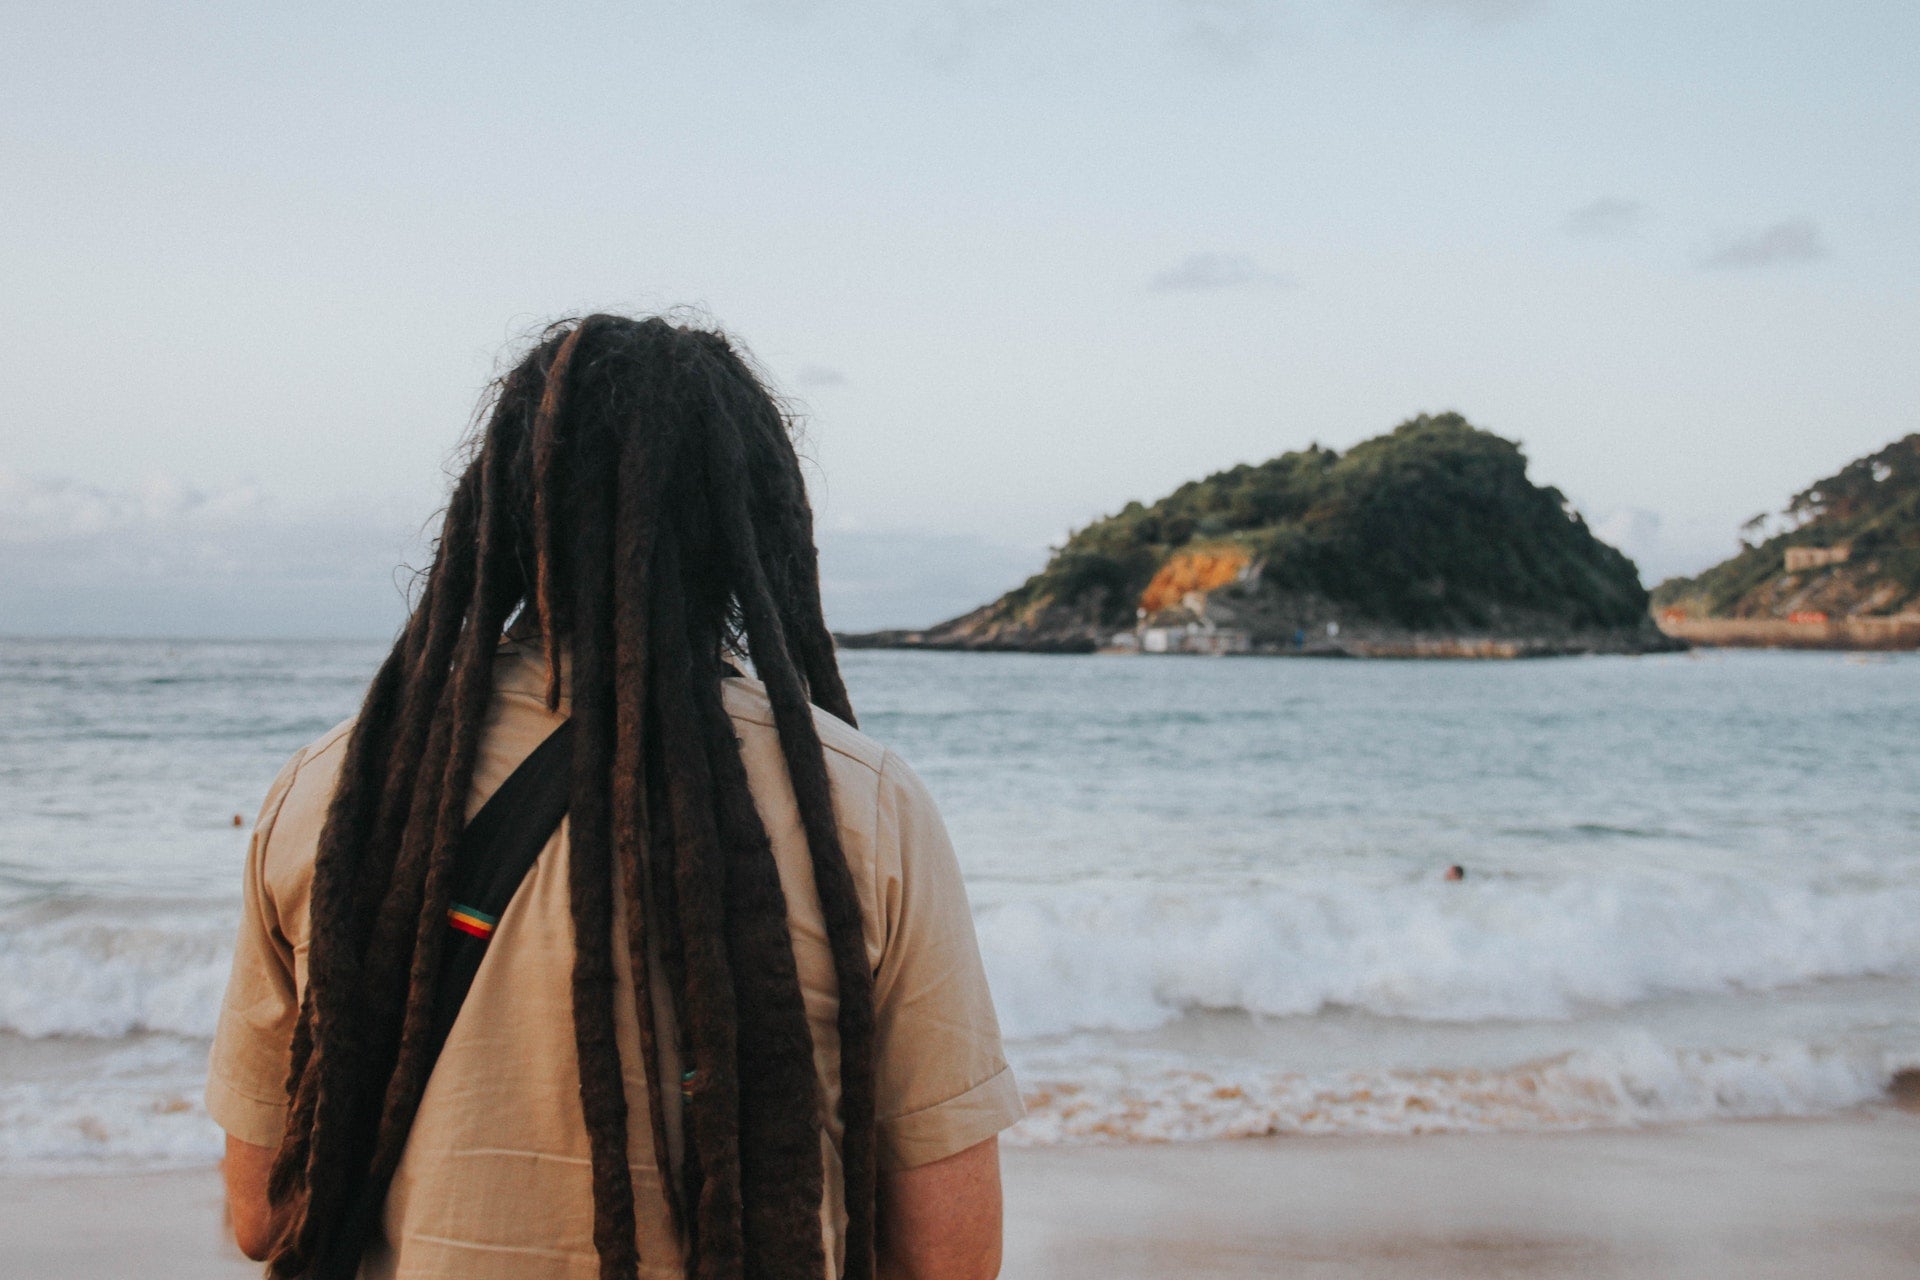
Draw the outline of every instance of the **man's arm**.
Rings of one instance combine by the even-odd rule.
[[[996,1136],[940,1160],[913,1168],[881,1170],[878,1191],[878,1269],[881,1280],[993,1280],[1000,1273],[1002,1242],[1002,1196]]]
[[[321,793],[287,811],[287,805],[308,752],[305,748],[291,758],[270,787],[250,841],[242,883],[242,902],[230,976],[209,1060],[206,1100],[208,1114],[228,1134],[222,1168],[226,1189],[228,1223],[243,1254],[263,1261],[273,1242],[267,1191],[270,1172],[286,1123],[285,1085],[299,1004],[294,942],[282,925],[286,919],[305,920],[312,853],[325,804]],[[268,873],[268,845],[277,832],[290,837],[293,875],[282,875],[277,887]]]
[[[228,1214],[236,1242],[244,1255],[255,1261],[264,1260],[272,1243],[272,1226],[268,1195],[268,1181],[275,1154],[274,1149],[251,1144],[228,1135],[222,1169],[226,1190]]]

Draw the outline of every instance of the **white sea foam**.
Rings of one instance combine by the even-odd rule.
[[[1920,906],[1911,889],[1860,882],[1845,888],[1597,878],[1583,885],[1320,882],[1313,890],[1117,884],[984,894],[976,915],[1002,1018],[1032,1113],[1009,1140],[1027,1143],[1194,1140],[1269,1134],[1397,1134],[1605,1127],[1832,1112],[1883,1097],[1893,1071],[1920,1063],[1912,1025],[1771,1043],[1772,1025],[1731,1016],[1722,989],[1764,990],[1813,979],[1920,972],[1907,921]],[[15,910],[0,938],[0,1164],[3,1168],[198,1165],[216,1154],[219,1137],[199,1102],[205,1056],[225,982],[233,924],[230,907],[100,902]],[[1623,1006],[1674,991],[1708,997],[1735,1049],[1677,1045],[1644,1030],[1605,1031],[1593,1016],[1552,1028],[1587,1005]],[[1248,1024],[1254,1049],[1213,1057],[1181,1026],[1153,1034],[1148,1052],[1137,1035],[1204,1009],[1304,1017],[1317,1029],[1350,1025],[1314,1015],[1335,1006],[1359,1011],[1361,1031],[1330,1029],[1311,1046],[1282,1024]],[[1534,1024],[1512,1043],[1554,1046],[1476,1052],[1481,1067],[1428,1067],[1527,1019]],[[1636,1007],[1613,1022],[1700,1031],[1669,1005]],[[1402,1020],[1465,1024],[1436,1043]]]
[[[78,905],[48,905],[11,912],[0,929],[0,1029],[29,1037],[66,1036],[111,1038],[149,1031],[205,1038],[212,1036],[230,965],[237,908],[129,901]]]
[[[202,1104],[207,1044],[162,1037],[144,1039],[89,1053],[64,1055],[56,1062],[21,1061],[18,1053],[11,1054],[0,1087],[0,1170],[86,1170],[107,1167],[177,1167],[209,1164],[219,1157],[222,1138]]]
[[[1893,1072],[1920,1064],[1920,1045],[1904,1051],[1788,1042],[1753,1051],[1676,1050],[1645,1035],[1628,1035],[1607,1045],[1500,1069],[1291,1073],[1226,1062],[1198,1063],[1171,1053],[1083,1057],[1057,1051],[1016,1056],[1030,1115],[1005,1140],[1016,1145],[1191,1141],[1263,1136],[1414,1135],[1422,1133],[1544,1131],[1824,1114],[1881,1100]],[[205,1165],[218,1156],[220,1136],[200,1101],[205,1044],[162,1037],[115,1048],[78,1071],[33,1071],[31,1079],[0,1083],[0,1168],[14,1171]]]
[[[978,894],[977,927],[1004,1032],[1012,1039],[1156,1028],[1195,1010],[1238,1010],[1265,1016],[1306,1015],[1338,1007],[1392,1017],[1463,1022],[1573,1018],[1584,1008],[1615,1008],[1667,994],[1773,989],[1817,980],[1920,973],[1920,886],[1859,880],[1825,885],[1712,876],[1630,876],[1615,874],[1552,883],[1505,880],[1460,885],[1326,876],[1300,886],[1223,887],[1125,882]],[[229,965],[235,905],[94,901],[83,906],[16,908],[0,928],[0,1030],[28,1036],[115,1037],[150,1031],[205,1038],[212,1034]]]
[[[1042,1059],[1021,1064],[1029,1116],[1007,1136],[1015,1144],[1205,1140],[1272,1135],[1406,1135],[1441,1132],[1547,1131],[1831,1113],[1884,1098],[1891,1074],[1920,1060],[1920,1052],[1790,1042],[1747,1051],[1676,1050],[1640,1033],[1603,1046],[1501,1069],[1374,1071],[1299,1074],[1220,1063],[1199,1065],[1166,1055],[1136,1055],[1100,1062]]]
[[[1004,1031],[1019,1039],[1089,1030],[1146,1030],[1201,1008],[1287,1017],[1342,1007],[1392,1017],[1455,1021],[1567,1019],[1586,1007],[1617,1007],[1664,994],[1772,989],[1816,980],[1920,972],[1920,886],[1902,883],[1787,883],[1719,876],[1634,876],[1617,873],[1553,882],[1491,880],[1457,885],[1403,879],[1374,881],[1326,876],[1295,886],[1172,886],[1139,882],[1059,887],[982,899],[975,918]]]

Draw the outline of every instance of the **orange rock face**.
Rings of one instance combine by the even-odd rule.
[[[1206,593],[1231,583],[1250,563],[1250,554],[1239,547],[1222,546],[1201,550],[1179,552],[1168,559],[1151,580],[1142,595],[1138,606],[1150,613],[1178,605],[1188,592]]]

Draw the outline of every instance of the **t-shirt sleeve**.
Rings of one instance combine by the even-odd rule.
[[[240,920],[230,978],[221,1007],[209,1067],[206,1103],[211,1118],[233,1137],[256,1146],[277,1147],[284,1130],[291,1040],[299,1006],[294,949],[284,930],[267,875],[267,856],[276,823],[304,754],[291,760],[271,787],[251,837],[244,874]]]
[[[876,1098],[880,1162],[892,1168],[914,1167],[950,1156],[998,1134],[1025,1114],[1016,1082],[1006,1061],[958,863],[939,813],[919,778],[889,751],[881,768],[875,841],[876,888],[884,928],[881,960],[876,972]]]

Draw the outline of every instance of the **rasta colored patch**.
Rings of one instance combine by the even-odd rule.
[[[488,939],[498,923],[498,917],[480,911],[472,907],[456,904],[448,910],[448,923],[455,929],[484,940]]]

